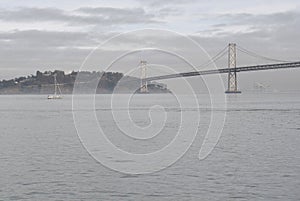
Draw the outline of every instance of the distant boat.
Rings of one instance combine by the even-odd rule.
[[[60,89],[58,84],[57,82],[56,75],[54,75],[54,89],[55,87],[54,94],[52,95],[48,95],[47,99],[62,99],[61,93],[61,89]]]

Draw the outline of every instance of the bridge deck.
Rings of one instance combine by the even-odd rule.
[[[292,62],[288,63],[281,63],[273,64],[259,65],[242,67],[230,68],[226,68],[210,70],[197,71],[174,74],[150,77],[146,78],[145,81],[152,81],[157,80],[170,79],[180,77],[187,77],[203,75],[216,74],[220,74],[232,72],[236,71],[237,72],[241,72],[258,71],[276,69],[296,68],[300,68],[300,62]]]

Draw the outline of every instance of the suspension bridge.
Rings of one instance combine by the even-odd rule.
[[[213,63],[228,53],[228,67],[224,68],[209,70],[196,71],[179,73],[163,75],[159,76],[147,77],[147,61],[140,61],[141,74],[141,78],[140,76],[141,82],[140,93],[148,93],[148,87],[147,89],[148,82],[158,80],[173,79],[171,78],[189,77],[206,75],[217,74],[228,74],[227,87],[226,93],[242,93],[238,89],[237,73],[243,72],[258,71],[273,70],[277,69],[300,68],[300,61],[294,62],[285,61],[276,59],[269,58],[255,53],[244,48],[238,46],[234,43],[230,43],[229,45],[215,56],[207,63],[204,65],[207,66]],[[277,62],[275,63],[269,64],[255,65],[239,67],[237,65],[237,49],[240,51],[253,57],[255,57],[270,61]]]

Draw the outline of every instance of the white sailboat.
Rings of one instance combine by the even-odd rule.
[[[54,84],[55,90],[53,95],[48,95],[48,97],[46,98],[51,99],[62,99],[61,93],[61,89],[60,89],[58,84],[57,82],[56,75],[54,75]]]

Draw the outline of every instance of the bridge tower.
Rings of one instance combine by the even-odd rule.
[[[241,93],[241,91],[238,91],[237,82],[237,74],[236,70],[235,70],[228,72],[228,88],[226,92],[224,93]],[[236,68],[236,44],[234,43],[230,43],[228,46],[228,68]]]
[[[147,76],[147,71],[146,67],[147,63],[146,61],[142,61],[140,62],[141,72],[141,77],[140,81],[141,79],[140,93],[148,93],[149,91],[148,92],[148,88],[147,84],[148,85],[147,81],[145,81],[145,80]]]

